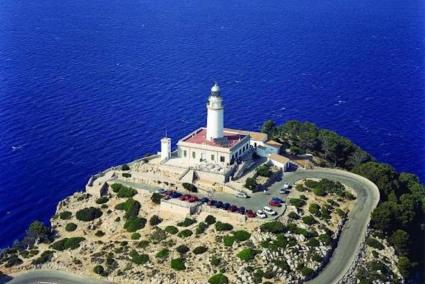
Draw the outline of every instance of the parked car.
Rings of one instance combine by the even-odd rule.
[[[223,202],[219,201],[215,204],[216,209],[217,208],[223,208],[223,204],[224,206]]]
[[[244,215],[246,211],[244,207],[240,207],[238,210],[239,213],[243,215],[243,213]]]
[[[272,200],[275,201],[282,203],[284,202],[284,200],[280,198],[276,197],[273,197]]]
[[[205,197],[204,197],[200,199],[200,202],[204,203],[208,203],[209,201],[209,199]]]
[[[246,211],[246,213],[247,217],[252,218],[253,218],[257,215],[252,211],[254,210],[250,210],[250,209]]]
[[[224,210],[228,210],[230,206],[230,204],[228,203],[224,203],[223,208]]]
[[[198,201],[198,197],[196,196],[191,196],[187,199],[190,203]]]
[[[213,206],[215,206],[217,202],[216,200],[210,200],[208,203],[208,205]]]
[[[186,194],[182,195],[179,197],[180,200],[185,201],[188,199],[190,195]]]
[[[229,209],[229,211],[234,212],[236,212],[238,209],[238,207],[234,205],[231,205]]]
[[[183,195],[181,193],[177,192],[173,191],[175,192],[173,192],[169,195],[171,199],[172,198],[179,198]]]
[[[284,183],[283,188],[284,189],[286,190],[291,188],[292,186],[288,183]]]
[[[236,197],[243,198],[248,198],[249,196],[244,192],[237,192],[236,195]]]
[[[291,191],[282,188],[282,189],[279,190],[279,193],[282,194],[289,194],[290,192]]]
[[[280,207],[281,206],[281,202],[276,201],[272,200],[269,202],[270,207],[271,206],[276,207]]]
[[[266,205],[263,209],[263,211],[269,215],[275,215],[277,214],[276,211],[275,211],[271,208],[267,206]]]
[[[260,218],[262,219],[267,218],[267,214],[261,210],[257,210],[256,215]]]
[[[156,191],[155,189],[155,193],[163,195],[167,192],[166,191],[165,189],[157,189]]]

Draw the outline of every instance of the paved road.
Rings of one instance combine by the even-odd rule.
[[[37,270],[18,274],[7,284],[31,284],[35,283],[40,284],[51,284],[55,283],[60,284],[111,284],[112,282],[97,280],[79,276],[74,274],[53,270]],[[0,278],[0,283],[3,283],[1,279]]]
[[[360,248],[360,244],[364,241],[368,224],[369,224],[371,213],[378,203],[379,199],[379,191],[375,184],[368,180],[360,176],[344,171],[329,169],[319,169],[312,170],[298,171],[286,175],[283,181],[293,183],[298,180],[306,178],[326,178],[338,181],[353,188],[357,194],[357,199],[353,210],[350,212],[348,220],[344,227],[337,245],[329,262],[317,277],[307,282],[311,284],[326,284],[337,283],[346,273],[352,264]]]

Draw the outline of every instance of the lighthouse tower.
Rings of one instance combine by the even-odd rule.
[[[206,139],[210,141],[217,139],[223,138],[224,135],[223,130],[223,107],[222,98],[220,94],[220,89],[216,82],[211,89],[211,93],[208,99],[207,108],[207,132]]]

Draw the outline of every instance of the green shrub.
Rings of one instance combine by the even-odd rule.
[[[176,250],[178,252],[181,254],[185,254],[185,253],[189,252],[190,248],[185,245],[181,245],[177,247]]]
[[[111,185],[112,191],[116,193],[123,187],[123,185],[118,183],[115,183]]]
[[[237,257],[243,261],[247,262],[253,260],[257,252],[254,250],[250,248],[246,248],[242,250],[237,254]]]
[[[312,269],[305,266],[301,269],[301,274],[305,277],[307,278],[313,275],[314,271],[313,269],[312,271]]]
[[[163,249],[156,254],[156,257],[162,259],[164,259],[168,257],[170,252],[167,248],[165,248]]]
[[[316,262],[319,262],[320,263],[323,259],[321,256],[315,253],[311,256],[311,259]]]
[[[332,240],[331,236],[329,236],[329,235],[325,233],[326,234],[322,234],[319,236],[319,240],[325,245],[330,245],[330,244]]]
[[[295,206],[296,208],[300,208],[304,206],[305,205],[305,201],[301,199],[296,198],[292,198],[289,200],[291,205]]]
[[[210,261],[211,265],[216,266],[220,265],[221,261],[221,258],[220,258],[215,255],[213,255],[210,259]]]
[[[99,204],[103,204],[108,202],[109,200],[110,199],[106,196],[103,196],[101,197],[97,199],[96,198],[96,203]]]
[[[140,239],[141,236],[140,233],[135,232],[135,233],[132,234],[131,237],[132,240],[136,240]]]
[[[50,261],[53,256],[54,252],[50,250],[46,250],[37,258],[32,261],[32,264],[35,265],[43,264]]]
[[[233,245],[235,241],[235,237],[232,235],[227,235],[223,237],[223,239],[224,245],[229,247]]]
[[[316,188],[319,184],[319,182],[317,181],[312,180],[308,179],[304,182],[304,184],[305,186],[311,189],[312,189]]]
[[[367,245],[376,249],[381,250],[385,248],[383,244],[376,239],[372,237],[368,237],[366,241]]]
[[[157,225],[162,222],[162,220],[159,216],[155,215],[154,215],[150,218],[149,222],[151,226],[153,226]]]
[[[137,244],[138,249],[139,248],[143,248],[143,249],[149,246],[150,242],[146,240],[143,240],[141,241]]]
[[[338,209],[337,207],[336,212],[341,218],[344,218],[346,215],[346,213],[342,210],[339,208]]]
[[[295,186],[295,189],[300,192],[303,192],[308,190],[309,189],[305,187],[301,184],[299,184]]]
[[[298,220],[300,217],[297,213],[293,212],[290,212],[288,215],[289,218],[294,220]]]
[[[174,226],[169,225],[169,226],[166,227],[165,230],[167,233],[174,235],[178,233],[178,229]]]
[[[314,190],[313,188],[313,193],[318,196],[325,196],[327,194],[326,191],[322,188],[315,188]]]
[[[130,168],[127,164],[123,164],[121,167],[122,172],[123,171],[127,171],[131,169]]]
[[[258,187],[258,184],[255,178],[251,177],[250,177],[246,179],[244,187],[245,187],[253,192],[257,191]]]
[[[191,231],[192,230],[186,229],[181,231],[177,234],[178,236],[178,237],[182,238],[186,238],[192,235],[194,233]]]
[[[95,236],[99,237],[103,237],[105,234],[103,231],[99,230],[97,232],[96,230]]]
[[[211,225],[215,223],[216,222],[216,218],[214,216],[210,215],[208,215],[205,219],[205,223],[208,223],[206,224]]]
[[[177,226],[182,227],[186,227],[190,226],[195,223],[196,223],[196,220],[194,219],[189,218],[185,218],[182,222],[177,223]]]
[[[320,211],[321,207],[317,204],[313,203],[314,204],[310,204],[309,208],[309,212],[314,215],[316,216],[320,216]]]
[[[229,231],[233,229],[233,226],[231,224],[227,223],[223,223],[219,221],[218,220],[215,224],[215,229],[218,231]]]
[[[249,232],[242,230],[237,231],[233,232],[233,235],[235,239],[239,242],[245,241],[249,239],[251,235]]]
[[[135,263],[141,265],[147,263],[149,260],[149,256],[146,254],[139,254],[136,250],[132,250],[130,253],[130,260]]]
[[[167,236],[166,232],[158,227],[155,227],[155,230],[151,233],[150,237],[151,239],[154,243],[158,243],[166,239],[167,237]]]
[[[264,164],[262,165],[258,167],[257,166],[256,173],[257,175],[265,177],[269,177],[273,174],[272,173],[270,169],[270,166]]]
[[[193,248],[193,253],[196,254],[201,254],[205,253],[208,249],[207,247],[203,246],[200,246],[196,247],[194,250]]]
[[[66,223],[65,229],[66,231],[71,232],[76,230],[77,226],[75,223],[68,223],[67,225]]]
[[[59,251],[67,250],[67,249],[71,250],[75,249],[79,247],[81,242],[85,240],[85,238],[81,237],[73,237],[71,238],[65,238],[56,242],[51,245],[52,248]]]
[[[272,222],[268,222],[261,225],[260,228],[261,232],[268,232],[276,234],[281,233],[283,233],[287,231],[287,227],[282,223],[278,221],[270,221]]]
[[[153,193],[151,197],[151,201],[156,204],[160,204],[161,202],[162,197],[161,194],[157,193]]]
[[[102,265],[96,265],[93,270],[94,272],[95,273],[101,275],[103,275],[105,271]]]
[[[196,186],[190,183],[183,183],[182,186],[187,190],[191,192],[196,192],[198,191]]]
[[[208,227],[208,225],[206,223],[202,222],[200,222],[197,227],[196,230],[196,234],[198,235],[204,233],[205,231]]]
[[[317,222],[313,216],[309,215],[305,216],[302,219],[305,224],[310,225],[316,224]]]
[[[60,219],[64,220],[68,220],[71,219],[72,215],[72,212],[68,211],[64,211],[59,214]]]
[[[313,247],[317,247],[321,244],[319,242],[316,238],[312,238],[308,240],[307,245]]]
[[[102,212],[99,208],[92,207],[88,207],[80,210],[76,212],[76,218],[81,221],[85,221],[86,222],[94,220],[102,216],[103,213]]]
[[[223,274],[221,273],[219,273],[214,275],[209,278],[208,283],[213,284],[228,284],[229,282],[228,278]]]
[[[145,218],[138,217],[134,217],[127,220],[124,225],[124,229],[125,229],[129,232],[135,232],[140,229],[144,228],[145,225],[147,221]]]
[[[172,259],[171,262],[171,268],[177,271],[181,271],[186,269],[185,262],[184,264],[184,259],[180,258],[176,258],[178,259]]]
[[[132,197],[137,194],[137,190],[134,189],[129,187],[121,186],[117,193],[117,197],[122,198],[128,198]]]
[[[125,218],[128,219],[133,218],[138,216],[141,206],[141,205],[138,201],[133,199],[134,198],[128,198],[125,202],[117,204],[114,209],[123,210],[125,211]]]

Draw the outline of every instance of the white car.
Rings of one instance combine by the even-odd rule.
[[[265,213],[261,210],[257,210],[256,215],[260,218],[262,219],[267,218],[267,214]]]
[[[289,194],[290,192],[291,191],[282,188],[282,189],[279,190],[280,194]]]
[[[263,211],[269,215],[275,215],[277,214],[276,211],[275,211],[271,208],[267,206],[266,205],[263,209]]]
[[[283,189],[287,190],[285,189],[290,189],[291,187],[291,185],[287,183],[286,182],[283,186]]]
[[[248,198],[248,195],[244,192],[237,192],[236,197],[243,198]]]

